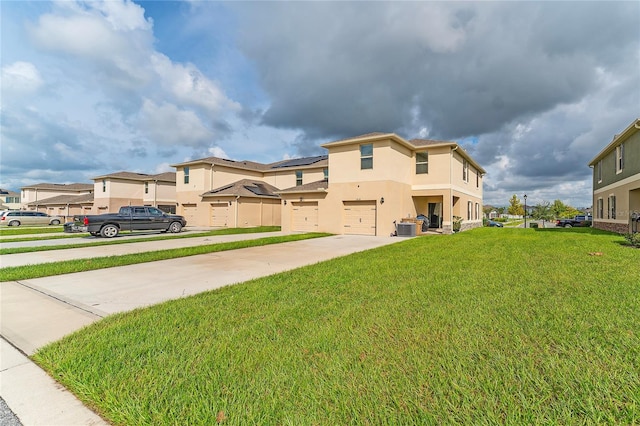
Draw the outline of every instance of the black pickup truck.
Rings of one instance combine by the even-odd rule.
[[[118,235],[120,231],[153,230],[158,230],[165,232],[179,233],[186,224],[186,221],[183,216],[167,214],[155,207],[143,206],[126,206],[120,208],[118,213],[110,213],[98,215],[75,216],[73,222],[66,223],[64,226],[64,232],[68,233],[81,232],[88,232],[94,236],[99,236],[107,238],[112,238]]]
[[[563,227],[567,228],[576,227],[590,227],[592,224],[592,216],[578,215],[573,218],[567,219],[561,219],[556,221],[556,227]]]

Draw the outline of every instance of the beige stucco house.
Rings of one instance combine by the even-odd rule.
[[[593,158],[589,164],[593,169],[593,227],[620,233],[638,232],[640,227],[638,218],[640,214],[640,118],[638,118],[613,139],[608,145]]]
[[[33,185],[21,187],[21,209],[26,210],[37,210],[52,215],[60,216],[66,219],[76,214],[87,213],[91,211],[91,207],[93,203],[93,185],[81,183],[66,184],[46,183],[41,183]]]
[[[157,207],[166,212],[175,213],[177,204],[176,199],[176,172],[167,172],[159,174],[147,174],[122,171],[105,175],[98,176],[93,178],[94,182],[93,189],[94,197],[93,210],[94,214],[118,211],[120,207],[130,205],[143,205]]]
[[[395,231],[394,223],[423,214],[428,217],[433,230],[445,233],[453,233],[454,219],[462,219],[461,230],[482,226],[482,181],[485,170],[479,165],[455,142],[418,139],[406,140],[394,133],[373,133],[321,145],[328,150],[328,178],[278,191],[282,201],[282,230],[286,232],[293,231],[315,231],[342,234],[354,234],[387,236]]]
[[[299,186],[322,179],[326,176],[328,170],[326,155],[287,160],[266,164],[249,161],[236,161],[214,157],[210,157],[174,164],[176,171],[176,198],[178,205],[177,213],[185,216],[188,224],[198,226],[232,227],[279,226],[281,222],[281,200],[276,190]]]
[[[20,198],[20,194],[16,192],[10,190],[0,189],[0,210],[19,210],[21,207]]]

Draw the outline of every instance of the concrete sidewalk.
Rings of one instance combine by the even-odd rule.
[[[102,420],[21,354],[32,355],[38,348],[109,314],[126,311],[206,291],[365,250],[403,241],[401,238],[340,235],[280,244],[229,251],[101,270],[2,284],[0,333],[11,345],[2,340],[1,394],[7,404],[24,424],[68,425],[73,424],[104,424]],[[93,248],[102,249],[107,247],[130,250],[129,244]],[[208,237],[214,244],[230,236]],[[148,243],[158,249],[158,242]],[[165,240],[179,244],[182,240]],[[40,409],[52,401],[50,408]],[[141,245],[137,251],[147,251]],[[79,257],[83,253],[72,253]]]

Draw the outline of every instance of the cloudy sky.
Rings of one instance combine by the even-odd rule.
[[[640,113],[640,2],[318,2],[111,1],[67,2],[1,1],[1,132],[0,187],[10,189],[41,182],[91,182],[93,176],[120,171],[156,173],[173,170],[169,164],[212,155],[233,159],[266,162],[322,153],[321,143],[374,131],[394,132],[408,139],[418,137],[459,141],[487,171],[484,191],[486,204],[506,205],[511,195],[527,193],[529,204],[558,199],[577,207],[590,206],[591,171],[586,164]]]

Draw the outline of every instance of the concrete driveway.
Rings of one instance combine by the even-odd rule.
[[[0,318],[0,331],[3,337],[0,373],[2,397],[24,424],[103,424],[101,419],[80,404],[78,400],[29,361],[23,354],[31,355],[39,348],[107,315],[163,302],[342,256],[402,241],[399,237],[373,237],[340,235],[314,239],[194,256],[170,260],[15,282],[1,283]],[[106,249],[130,253],[132,244],[138,244],[138,252],[158,249],[159,242],[139,243],[46,252],[65,259],[87,256],[88,251]],[[19,255],[2,255],[2,266],[16,263]],[[17,370],[30,370],[30,384],[21,381]],[[180,246],[186,240],[164,240],[165,248],[170,248],[171,243]],[[222,242],[225,237],[208,237],[207,244]],[[33,387],[49,390],[36,398]],[[244,239],[258,237],[244,234]],[[78,411],[70,418],[69,412]]]

